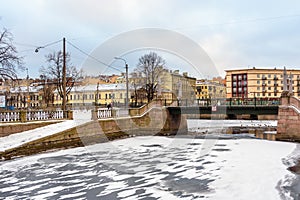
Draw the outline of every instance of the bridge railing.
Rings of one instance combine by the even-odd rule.
[[[207,99],[193,99],[195,100],[187,99],[181,99],[173,100],[173,103],[169,106],[213,106],[217,105],[232,106],[270,106],[279,105],[280,103],[280,98],[209,98]],[[163,99],[162,102],[166,102],[171,100]]]

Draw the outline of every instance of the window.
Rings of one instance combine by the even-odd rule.
[[[74,95],[74,100],[76,100],[76,95]]]
[[[268,74],[268,78],[271,78],[271,74]]]
[[[70,95],[70,100],[72,100],[72,97],[74,96]]]
[[[268,93],[268,96],[271,96],[271,93]]]
[[[120,95],[120,99],[124,98],[121,96],[123,96],[121,92]]]
[[[260,97],[260,93],[257,93],[257,96]]]
[[[268,90],[271,90],[271,87],[268,87]]]
[[[260,81],[258,79],[257,84],[260,84]]]
[[[260,90],[260,87],[257,87],[257,90]]]
[[[268,84],[271,84],[271,81],[268,81]]]
[[[257,74],[257,78],[260,78],[260,74]]]

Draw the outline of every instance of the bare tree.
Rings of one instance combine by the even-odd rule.
[[[16,68],[20,68],[18,69],[24,70],[23,65],[22,67],[23,61],[22,63],[23,58],[18,56],[17,53],[18,53],[16,47],[12,44],[13,38],[12,34],[7,30],[5,29],[2,31],[0,31],[0,77],[5,78],[9,78],[14,80],[17,79]]]
[[[143,78],[144,82],[144,86],[143,86],[146,92],[148,102],[149,102],[154,98],[154,94],[156,91],[158,82],[158,78],[160,74],[164,69],[165,62],[163,58],[159,56],[154,52],[150,52],[149,54],[146,54],[139,58],[139,61],[135,70],[136,72],[141,74],[141,78]]]
[[[46,56],[46,60],[49,64],[48,68],[42,67],[40,70],[41,75],[46,77],[47,78],[52,80],[55,82],[57,91],[61,98],[63,98],[63,70],[62,72],[63,66],[63,53],[60,51],[56,52],[54,52],[47,55]],[[66,55],[66,81],[67,79],[66,86],[67,86],[66,90],[66,94],[68,95],[72,89],[75,83],[79,78],[82,71],[78,71],[75,66],[70,65],[70,55],[68,52]]]
[[[43,103],[44,103],[47,108],[48,106],[53,104],[54,96],[53,92],[55,89],[53,81],[47,78],[47,76],[42,74],[41,76],[40,74],[40,78],[43,83]]]
[[[132,106],[137,107],[138,105],[138,100],[140,100],[142,104],[143,98],[145,95],[146,97],[145,92],[143,86],[144,86],[144,82],[143,80],[138,73],[134,72],[130,74],[131,80],[131,85],[133,89],[133,95],[134,105]]]

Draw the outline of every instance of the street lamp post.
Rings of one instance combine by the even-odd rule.
[[[62,106],[62,110],[65,111],[66,111],[66,81],[67,83],[66,78],[66,46],[65,42],[66,44],[66,40],[67,39],[63,38],[63,60],[62,77],[62,85],[63,93]],[[49,45],[41,46],[36,48],[35,51],[37,54],[39,51],[39,49],[44,48],[47,46],[54,44],[61,41],[61,40],[53,43],[47,44]],[[65,116],[65,113],[64,114]]]
[[[125,64],[126,74],[126,91],[125,106],[126,110],[128,107],[129,100],[128,99],[128,92],[129,94],[128,87],[128,65],[125,59],[119,57],[115,57],[115,59],[122,60],[123,60]]]

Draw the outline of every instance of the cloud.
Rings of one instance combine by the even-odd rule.
[[[188,1],[178,0],[166,0],[162,1],[156,0],[109,0],[53,0],[49,1],[35,0],[24,1],[20,0],[11,0],[1,5],[0,10],[1,15],[0,26],[9,28],[13,33],[17,42],[38,45],[46,44],[65,37],[82,49],[88,52],[110,38],[124,32],[136,29],[153,27],[173,30],[183,34],[195,41],[205,49],[220,71],[233,67],[241,67],[250,65],[261,66],[286,65],[297,66],[299,62],[299,51],[300,41],[299,37],[300,32],[298,10],[300,2],[296,0],[291,0],[287,3],[283,1],[244,1],[230,0],[218,1],[192,0]],[[44,55],[50,51],[62,48],[60,43],[59,45],[50,47],[38,55],[29,51],[25,53],[28,68],[37,75],[38,68],[44,64]],[[84,56],[74,49],[68,46],[68,50],[74,55],[73,64],[80,65]],[[21,50],[28,48],[23,46],[16,46]]]

